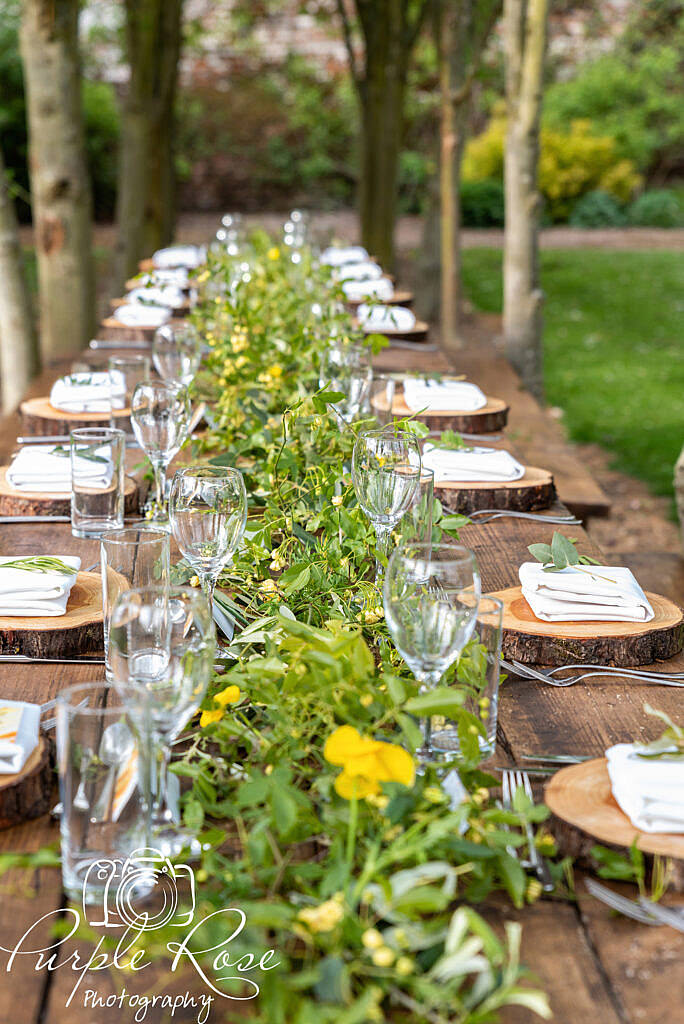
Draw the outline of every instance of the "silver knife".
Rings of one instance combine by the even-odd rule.
[[[21,436],[16,438],[16,443],[20,445],[47,444],[70,443],[70,436],[66,435],[36,435],[34,436]],[[139,448],[140,447],[133,435],[126,435],[126,448]]]
[[[117,340],[111,339],[92,339],[89,343],[89,349],[94,350],[125,349],[132,349],[149,350],[151,346],[150,342],[128,339]]]
[[[0,654],[0,663],[32,663],[71,664],[105,664],[104,657],[86,657],[88,656],[70,658],[66,657],[37,657],[18,654]]]

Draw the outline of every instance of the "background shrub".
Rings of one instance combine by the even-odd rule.
[[[592,190],[577,201],[568,222],[573,226],[587,228],[610,227],[618,227],[624,225],[627,219],[623,209],[613,196],[603,190]]]
[[[461,216],[463,227],[501,227],[504,223],[504,189],[501,180],[485,179],[481,181],[463,182],[461,186]]]
[[[684,222],[684,210],[680,199],[673,191],[653,189],[645,192],[636,199],[630,206],[627,212],[629,223],[636,226],[651,226],[663,228],[672,228],[682,226]]]

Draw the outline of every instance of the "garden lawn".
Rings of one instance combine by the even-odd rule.
[[[614,455],[614,467],[645,480],[656,494],[671,495],[673,467],[684,442],[684,253],[673,251],[546,250],[541,253],[542,283],[545,294],[545,384],[548,403],[563,409],[567,428],[572,440],[598,443]],[[464,287],[475,308],[490,312],[501,311],[501,253],[493,249],[469,249],[463,252]]]

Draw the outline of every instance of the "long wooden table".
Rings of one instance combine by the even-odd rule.
[[[549,993],[556,1024],[583,1024],[588,1021],[604,1024],[673,1024],[681,1018],[684,989],[684,936],[666,927],[650,928],[613,915],[584,891],[582,872],[576,872],[577,902],[546,900],[517,913],[499,899],[487,905],[484,912],[497,927],[509,919],[523,923],[523,959]],[[559,752],[598,755],[616,741],[654,738],[660,731],[658,723],[642,713],[645,700],[681,719],[683,701],[681,691],[629,683],[590,682],[561,690],[510,677],[501,689],[497,764],[514,763],[526,752]],[[98,1024],[123,1018],[117,1008],[89,1010],[79,995],[64,1008],[73,981],[63,972],[34,974],[32,958],[19,958],[0,984],[0,1022],[22,1024]],[[491,524],[464,528],[461,539],[476,552],[485,591],[495,591],[517,583],[517,567],[527,556],[528,543],[550,540],[552,528],[522,520],[499,520]],[[12,872],[0,880],[0,945],[10,947],[37,919],[64,906],[59,873],[44,868],[31,876],[32,898],[27,897],[25,873]],[[0,696],[43,702],[68,684],[98,677],[94,666],[1,664]],[[98,559],[98,543],[71,537],[69,524],[0,525],[0,553],[17,555],[44,552],[80,555],[86,567]],[[47,816],[0,833],[0,853],[32,851],[58,840],[58,828]],[[19,428],[16,416],[0,420],[0,455],[8,456]],[[245,1015],[236,1003],[213,1007],[211,1021],[233,1021]],[[80,990],[97,987],[101,994],[116,991],[103,975],[88,973]],[[482,353],[464,354],[460,366],[473,366],[472,377],[480,382],[476,368],[485,373]],[[504,1015],[505,1024],[523,1024],[534,1019],[528,1010],[513,1010]],[[599,553],[582,528],[572,528],[584,552]],[[409,354],[416,368],[432,369],[430,353]],[[147,990],[135,978],[117,978],[130,992]],[[149,1009],[146,1022],[170,1020],[163,1011]],[[43,394],[55,371],[35,384],[31,392]],[[173,1021],[196,1020],[196,1011],[176,1012]],[[33,937],[33,947],[49,944],[40,929]],[[540,451],[534,462],[543,466],[543,438],[536,439]],[[393,370],[409,359],[397,350]],[[7,954],[0,954],[0,971],[4,971]],[[677,666],[684,669],[684,657],[679,656]]]

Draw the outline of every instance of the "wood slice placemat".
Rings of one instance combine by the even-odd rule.
[[[522,593],[521,587],[514,587],[491,594],[503,601],[503,656],[525,663],[558,666],[578,662],[590,662],[610,666],[630,667],[665,661],[679,653],[684,645],[684,615],[679,607],[664,596],[652,593],[645,594],[653,607],[654,619],[643,623],[594,621],[584,622],[547,622],[537,619]]]
[[[19,654],[31,657],[64,657],[101,651],[103,646],[103,619],[101,577],[99,573],[89,572],[79,572],[70,594],[65,615],[52,617],[22,617],[0,616],[0,654]]]
[[[422,343],[427,341],[429,330],[429,325],[422,321],[417,321],[412,329],[403,331],[395,330],[381,330],[367,331],[366,334],[378,334],[387,338],[390,343],[394,340],[412,341],[418,343]]]
[[[639,849],[643,852],[684,859],[684,834],[646,833],[636,828],[618,805],[612,793],[606,758],[599,758],[562,769],[555,774],[546,786],[545,802],[557,817],[603,842],[627,848],[636,840]]]
[[[87,427],[110,426],[110,413],[91,413],[85,412],[73,413],[55,408],[47,396],[29,399],[21,403],[20,408],[23,433],[28,436],[68,435],[72,429]],[[130,409],[122,409],[115,412],[115,421],[120,429],[130,431]]]
[[[47,812],[50,808],[55,781],[51,742],[41,734],[36,748],[29,757],[20,772],[10,775],[0,775],[0,829],[5,829],[37,817]]]
[[[129,326],[118,321],[114,316],[106,318],[102,321],[98,330],[98,338],[103,340],[118,341],[126,341],[152,342],[158,326]],[[161,326],[173,326],[179,323],[185,323],[185,319],[181,316],[172,318]]]
[[[531,511],[546,508],[555,500],[555,488],[552,474],[548,471],[537,467],[527,466],[523,477],[514,481],[442,481],[435,484],[434,495],[450,510],[466,515],[477,510],[490,508],[520,511]]]
[[[501,431],[506,425],[509,407],[505,401],[492,397],[487,397],[487,404],[477,411],[444,411],[420,412],[416,417],[427,424],[431,430],[438,432],[450,429],[461,433],[491,433]],[[417,415],[406,405],[402,388],[397,388],[392,404],[392,413],[397,419]],[[380,394],[373,399],[374,408],[387,413],[388,407],[386,395]]]
[[[181,306],[174,307],[173,311],[175,318],[187,316],[190,312],[190,303],[189,299]],[[123,298],[110,299],[110,306],[112,313],[121,306],[127,304],[127,299]]]
[[[48,492],[19,490],[11,487],[7,481],[6,474],[9,467],[3,465],[0,469],[0,515],[7,516],[70,515],[71,505],[71,494],[57,494]],[[138,482],[133,478],[125,474],[124,481],[124,514],[131,515],[137,512],[140,503]]]

